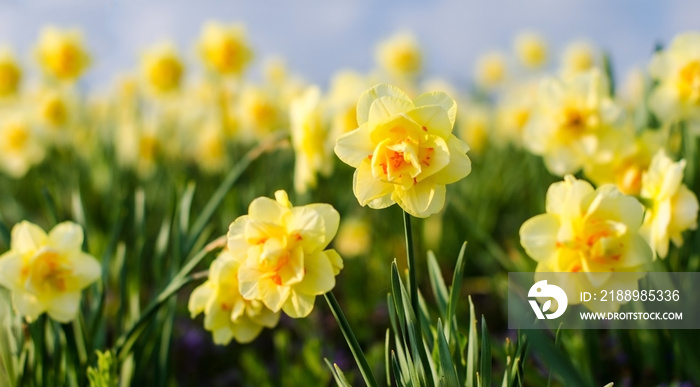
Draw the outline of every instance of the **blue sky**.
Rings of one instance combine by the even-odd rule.
[[[586,38],[611,52],[618,74],[634,66],[645,66],[655,42],[668,42],[677,33],[698,28],[697,17],[700,12],[700,2],[673,0],[591,0],[565,1],[561,0],[419,1],[285,1],[263,0],[255,1],[191,0],[149,1],[127,0],[0,0],[0,41],[11,45],[29,62],[32,46],[42,25],[75,26],[84,30],[96,63],[87,78],[90,84],[105,83],[118,73],[135,66],[140,52],[150,44],[166,39],[174,40],[194,64],[194,44],[204,21],[242,22],[247,28],[259,63],[270,57],[284,57],[290,68],[308,80],[324,84],[335,70],[343,68],[370,69],[373,64],[374,47],[378,41],[399,30],[411,30],[417,37],[427,53],[427,73],[460,82],[466,82],[472,73],[475,57],[490,49],[508,50],[515,35],[524,28],[538,31],[548,39],[554,51],[558,52],[572,39]]]

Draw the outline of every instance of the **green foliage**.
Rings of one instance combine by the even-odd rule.
[[[87,375],[90,387],[115,387],[118,385],[117,370],[117,365],[114,359],[114,357],[111,351],[104,352],[96,351],[97,361],[97,367],[88,366]]]

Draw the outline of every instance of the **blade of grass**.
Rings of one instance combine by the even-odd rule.
[[[452,357],[449,347],[443,333],[443,328],[441,320],[438,318],[437,329],[437,334],[440,365],[439,379],[441,386],[461,386],[462,384],[458,376]]]
[[[371,369],[357,340],[335,297],[332,292],[327,292],[324,296],[348,344],[367,386],[372,387],[377,387],[378,385],[372,373]]]
[[[486,386],[491,386],[492,365],[491,350],[491,346],[490,337],[485,317],[482,314],[481,324],[481,344],[482,342],[481,351],[481,356],[480,377],[481,385]]]

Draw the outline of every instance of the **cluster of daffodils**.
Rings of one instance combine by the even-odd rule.
[[[313,308],[316,296],[329,292],[335,285],[335,278],[343,267],[343,262],[337,251],[327,248],[339,229],[339,214],[330,204],[315,204],[293,207],[285,191],[276,191],[275,200],[265,197],[257,198],[250,204],[248,214],[237,218],[229,227],[227,247],[211,265],[208,280],[192,292],[189,304],[189,309],[193,317],[203,312],[205,329],[212,331],[215,343],[226,344],[232,339],[242,343],[252,341],[264,327],[275,327],[282,311],[292,318],[308,317]]]
[[[0,286],[5,287],[12,292],[12,302],[16,312],[30,322],[36,320],[40,314],[46,313],[54,320],[65,323],[77,318],[81,297],[81,291],[101,277],[101,266],[94,257],[82,251],[83,231],[79,225],[69,222],[58,224],[48,234],[37,225],[24,221],[12,228],[10,250],[0,256]]]

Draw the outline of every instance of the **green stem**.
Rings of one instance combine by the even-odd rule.
[[[408,213],[404,211],[404,220],[406,244],[407,256],[407,263],[409,274],[409,290],[411,306],[412,307],[416,317],[420,316],[418,293],[418,289],[416,277],[416,272],[415,253],[413,243],[411,221],[411,217]],[[416,325],[418,329],[418,337],[422,339],[419,317],[416,320]]]
[[[374,377],[362,350],[358,342],[333,293],[328,291],[324,296],[348,344],[362,375],[366,385],[370,387],[377,387],[378,385]]]

